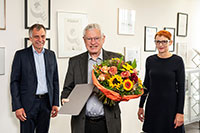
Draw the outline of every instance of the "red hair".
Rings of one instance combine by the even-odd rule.
[[[170,41],[172,36],[171,33],[169,31],[163,30],[159,30],[161,31],[157,32],[154,38],[154,40],[157,36],[161,36],[159,37],[163,36],[169,39]]]

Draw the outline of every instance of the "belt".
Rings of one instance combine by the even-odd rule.
[[[97,122],[103,120],[105,120],[105,116],[94,116],[96,117],[92,116],[93,117],[89,116],[86,116],[86,120]]]
[[[38,94],[34,96],[39,99],[43,99],[48,98],[48,93],[44,93],[46,94]]]

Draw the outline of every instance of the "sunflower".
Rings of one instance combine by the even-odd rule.
[[[123,86],[124,90],[129,91],[133,88],[133,83],[130,79],[126,79],[125,81],[124,79]]]
[[[114,88],[114,87],[118,89],[119,89],[123,81],[123,80],[119,75],[115,75],[113,76],[108,80],[109,84],[110,87]]]

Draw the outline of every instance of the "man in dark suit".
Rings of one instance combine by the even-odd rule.
[[[46,30],[44,26],[40,24],[34,24],[29,30],[29,38],[33,45],[25,49],[17,51],[15,54],[12,66],[11,78],[10,85],[12,100],[12,111],[15,111],[16,116],[20,121],[20,133],[34,133],[36,130],[36,133],[48,133],[49,125],[50,121],[50,117],[56,117],[57,115],[59,103],[59,85],[58,76],[57,63],[56,58],[54,52],[43,48],[46,40]]]
[[[92,84],[92,80],[91,76],[93,67],[94,64],[99,63],[103,60],[108,59],[110,59],[114,57],[120,57],[120,55],[112,52],[105,51],[102,47],[105,40],[105,36],[104,35],[101,31],[100,26],[97,24],[89,24],[84,30],[84,34],[83,38],[87,49],[87,52],[81,54],[76,56],[69,59],[69,63],[68,70],[65,81],[64,86],[61,97],[62,101],[62,104],[69,101],[71,99],[67,99],[67,98],[75,86],[75,85],[85,83]],[[118,104],[112,107],[108,106],[102,104],[97,97],[97,95],[94,91],[90,97],[78,116],[72,116],[71,123],[71,127],[72,133],[120,133],[121,131],[121,124],[120,109]]]

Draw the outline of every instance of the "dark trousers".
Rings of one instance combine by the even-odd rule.
[[[91,119],[87,117],[86,116],[85,129],[85,133],[107,133],[107,130],[106,121],[104,117],[103,118],[93,119],[94,118]]]
[[[34,133],[36,130],[36,133],[48,133],[49,126],[50,120],[50,116],[51,110],[48,97],[44,97],[46,98],[36,98],[34,102],[33,106],[30,110],[29,112],[26,112],[27,118],[27,120],[23,122],[21,120],[20,123],[20,133]]]

